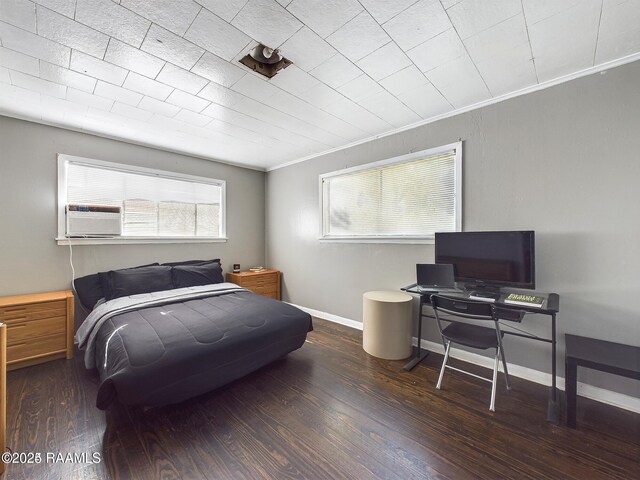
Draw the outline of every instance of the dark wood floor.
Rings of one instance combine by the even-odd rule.
[[[4,478],[25,480],[46,479],[284,479],[417,479],[421,478],[488,479],[554,479],[640,478],[640,416],[579,398],[578,431],[546,424],[546,388],[514,378],[512,392],[499,388],[496,414],[488,411],[489,384],[449,371],[442,392],[434,388],[441,356],[433,354],[411,373],[401,371],[402,362],[383,361],[369,356],[361,349],[361,332],[318,320],[303,349],[227,387],[175,406],[143,411],[119,406],[105,413],[94,407],[97,379],[83,369],[80,354],[72,361],[63,360],[15,371],[8,374],[8,444],[14,452],[67,453],[101,453],[101,463],[9,464]]]

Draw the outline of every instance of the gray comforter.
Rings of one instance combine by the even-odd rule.
[[[115,299],[98,306],[85,320],[76,334],[76,341],[85,354],[85,367],[97,369],[101,380],[97,400],[97,408],[106,409],[116,398],[123,404],[157,406],[175,403],[216,388],[241,377],[301,347],[312,327],[310,315],[290,305],[254,294],[231,283],[219,284],[185,288]]]

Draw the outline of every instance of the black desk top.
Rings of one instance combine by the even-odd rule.
[[[545,294],[537,292],[529,292],[528,295],[533,295],[545,298],[542,307],[536,307],[517,305],[505,303],[504,300],[511,292],[502,292],[498,298],[493,304],[502,308],[521,310],[533,313],[540,313],[550,315],[555,314],[559,312],[559,295],[555,293]],[[421,292],[417,290],[417,284],[413,284],[406,287],[401,288],[402,291],[419,295],[424,296],[435,294],[437,292]],[[442,295],[449,296],[459,296],[468,299],[469,297],[469,292],[460,289],[459,292],[443,292]]]
[[[598,365],[610,367],[631,372],[640,373],[640,347],[622,344],[574,335],[566,334],[565,336],[566,352],[567,356],[580,361],[597,363]]]

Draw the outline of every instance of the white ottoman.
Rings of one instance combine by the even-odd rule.
[[[412,295],[397,291],[371,291],[363,294],[363,347],[366,352],[375,357],[391,360],[397,360],[409,357],[412,351],[411,339],[412,335],[411,308]]]

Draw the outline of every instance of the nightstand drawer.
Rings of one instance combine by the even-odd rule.
[[[20,342],[7,347],[7,363],[9,363],[40,356],[63,352],[66,350],[66,334],[64,332],[37,338],[32,338],[27,341]]]
[[[249,289],[255,293],[262,295],[269,296],[267,295],[274,294],[274,296],[277,292],[277,287],[275,283],[272,284],[268,285],[267,285],[245,286]]]
[[[56,301],[28,304],[21,305],[0,307],[0,322],[9,324],[19,322],[35,320],[54,317],[65,316],[67,311],[67,303],[64,299],[60,301]]]
[[[14,321],[7,324],[7,345],[12,345],[37,338],[66,332],[66,316],[63,315],[58,317],[27,321],[22,322]]]
[[[242,286],[249,287],[256,287],[268,285],[275,285],[277,281],[277,272],[243,278],[242,281]]]

